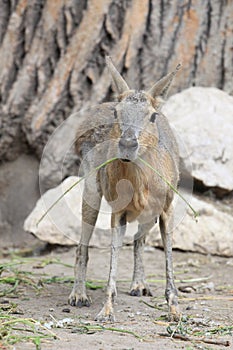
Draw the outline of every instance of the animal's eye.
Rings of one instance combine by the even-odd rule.
[[[150,120],[150,122],[154,123],[156,118],[159,114],[155,112],[151,115]]]

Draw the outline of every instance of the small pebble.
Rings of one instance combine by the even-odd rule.
[[[189,306],[188,307],[187,305],[186,310],[193,310],[195,308],[191,305]]]
[[[62,312],[66,313],[70,313],[70,309],[69,308],[65,308],[61,310],[63,311]]]
[[[195,289],[193,286],[192,286],[181,286],[177,289],[180,291],[184,293],[191,293],[196,290]]]
[[[209,312],[212,311],[208,308],[203,308],[202,310],[205,312]]]

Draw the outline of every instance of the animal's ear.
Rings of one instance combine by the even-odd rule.
[[[175,70],[175,71],[172,72],[168,74],[159,80],[157,83],[153,85],[151,89],[147,91],[153,98],[162,98],[162,100],[166,98],[170,87],[177,72],[181,67],[181,64],[178,64]]]
[[[113,82],[113,87],[115,91],[119,94],[121,94],[126,91],[130,89],[129,88],[127,84],[123,78],[117,70],[113,64],[112,60],[110,56],[106,56],[106,63],[111,74]]]

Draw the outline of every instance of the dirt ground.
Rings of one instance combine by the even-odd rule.
[[[223,349],[227,347],[233,350],[233,259],[179,252],[174,251],[174,265],[176,280],[176,284],[179,289],[180,307],[184,318],[177,324],[169,323],[166,318],[167,308],[164,302],[165,274],[164,252],[150,247],[145,250],[145,257],[146,275],[153,293],[153,297],[133,297],[128,294],[132,272],[133,260],[132,247],[126,245],[121,252],[119,264],[118,285],[118,295],[115,305],[116,323],[98,325],[94,319],[101,307],[104,299],[104,288],[89,290],[89,294],[92,300],[92,307],[76,308],[68,305],[67,300],[72,286],[71,281],[73,274],[72,266],[74,262],[75,248],[53,250],[45,255],[38,257],[30,257],[26,258],[11,256],[2,257],[0,261],[2,271],[0,287],[0,304],[1,316],[0,321],[6,330],[4,334],[0,323],[0,349],[54,349],[58,350],[65,349],[129,350],[142,349]],[[88,271],[88,280],[94,284],[103,287],[108,276],[109,262],[109,253],[108,249],[91,248]],[[15,318],[36,320],[34,334],[44,334],[49,337],[33,343],[30,337],[30,330],[28,324],[16,324],[10,329],[6,322]],[[11,335],[29,335],[26,340],[11,345]],[[18,277],[18,285],[13,281],[4,283],[4,277]]]

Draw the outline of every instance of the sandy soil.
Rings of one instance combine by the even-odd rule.
[[[8,293],[2,298],[0,307],[8,314],[7,305],[15,304],[16,316],[24,318],[32,318],[41,322],[56,325],[60,320],[60,328],[53,327],[50,331],[56,334],[57,339],[47,339],[42,341],[41,345],[37,349],[89,349],[106,350],[111,349],[118,350],[149,349],[224,349],[227,344],[229,349],[233,349],[233,281],[233,259],[178,252],[174,252],[174,266],[177,286],[180,290],[180,308],[184,316],[184,320],[178,324],[169,324],[166,318],[167,308],[164,302],[165,275],[164,256],[163,251],[151,248],[145,250],[145,258],[146,274],[151,286],[153,297],[132,297],[128,295],[132,270],[133,260],[132,247],[123,247],[120,258],[118,280],[118,295],[115,305],[116,324],[103,324],[104,327],[115,327],[122,332],[108,330],[90,329],[90,326],[98,326],[94,319],[101,307],[104,299],[104,289],[89,290],[89,294],[92,300],[92,305],[81,309],[72,307],[66,303],[71,289],[71,284],[68,277],[74,276],[72,268],[64,265],[74,263],[75,249],[63,249],[59,251],[55,250],[44,256],[34,258],[18,259],[24,264],[14,266],[20,271],[28,271],[33,273],[27,276],[40,287],[38,290],[28,284],[21,282],[13,293]],[[88,279],[99,285],[103,285],[101,281],[107,279],[109,264],[109,253],[107,249],[102,249],[91,248],[88,272]],[[36,349],[36,347],[30,340],[15,344],[15,349]],[[49,283],[44,280],[56,276],[68,280],[61,283],[56,281]],[[1,259],[0,264],[6,264],[13,259],[6,257]],[[182,335],[191,337],[192,341],[176,339]],[[173,336],[165,337],[169,328],[174,332]],[[3,271],[2,276],[12,275],[12,271]],[[0,287],[2,291],[10,287],[1,283]],[[211,344],[200,341],[206,339],[219,344]],[[124,332],[135,332],[140,338],[132,334]],[[4,348],[0,337],[0,349]],[[63,323],[66,318],[68,324]],[[17,334],[21,331],[13,330]]]

